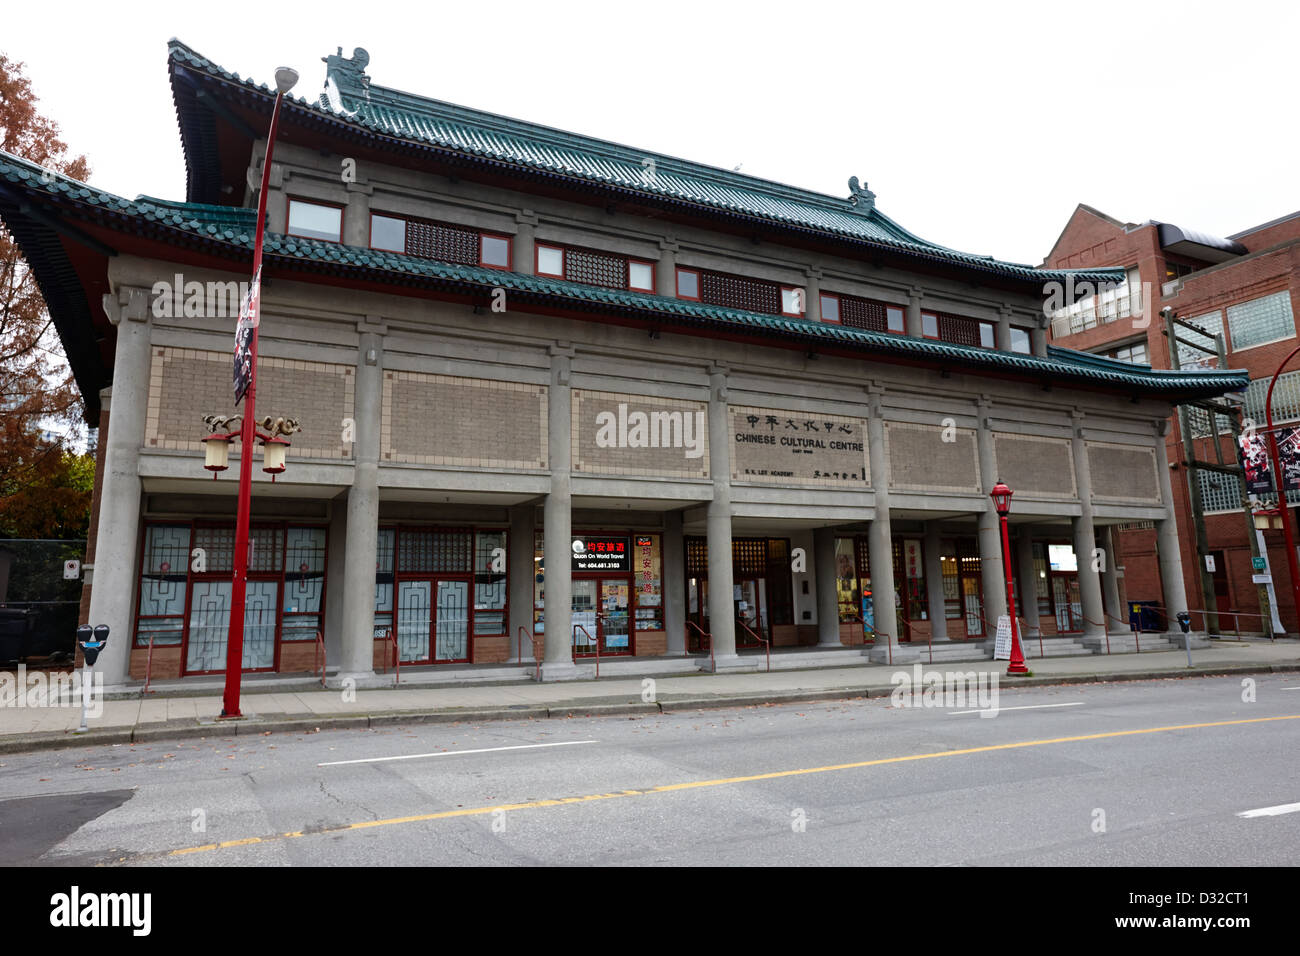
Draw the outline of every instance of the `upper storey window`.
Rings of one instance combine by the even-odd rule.
[[[289,235],[335,242],[341,242],[342,207],[293,199],[289,199],[288,204],[288,227],[287,231]]]
[[[536,247],[536,274],[607,288],[654,292],[654,268],[652,263],[603,252],[538,243]]]
[[[1010,341],[1011,351],[1023,354],[1032,354],[1032,348],[1031,337],[1029,331],[1013,326],[1010,330]]]
[[[798,316],[804,313],[803,290],[773,282],[729,274],[684,268],[677,268],[677,298],[696,300],[711,305],[765,314]]]
[[[820,296],[822,321],[835,322],[851,327],[872,331],[885,331],[902,334],[905,330],[905,313],[903,308],[872,300],[847,295],[824,293]]]
[[[512,241],[510,237],[469,228],[449,225],[418,219],[398,217],[375,213],[371,215],[370,248],[401,253],[446,262],[508,270],[511,266]]]

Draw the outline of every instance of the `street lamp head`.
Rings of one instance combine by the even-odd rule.
[[[275,74],[275,78],[277,90],[280,94],[286,94],[297,84],[299,77],[298,72],[292,68],[283,66],[276,69]]]
[[[1009,512],[1010,506],[1010,502],[1013,492],[1009,487],[999,480],[991,491],[990,496],[994,502],[996,510],[1000,517],[1005,517]]]

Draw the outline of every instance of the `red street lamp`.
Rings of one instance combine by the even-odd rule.
[[[281,106],[284,96],[298,81],[298,73],[289,67],[279,67],[275,73],[277,90],[266,145],[258,204],[253,262],[253,284],[250,294],[249,310],[252,321],[247,340],[247,391],[241,431],[240,477],[233,562],[232,593],[222,717],[236,718],[241,716],[239,703],[241,682],[249,540],[253,446],[257,436],[255,413],[256,371],[260,284],[269,180]],[[244,331],[244,317],[241,313],[237,342]]]
[[[999,480],[990,493],[1000,519],[1004,562],[1004,574],[1006,583],[1008,615],[1010,620],[1012,639],[1011,653],[1007,674],[1029,674],[1021,650],[1016,617],[1008,526],[1008,515],[1013,491]]]
[[[1272,377],[1266,396],[1265,407],[1270,457],[1278,499],[1278,510],[1282,519],[1286,548],[1286,555],[1296,609],[1300,609],[1300,571],[1297,567],[1297,560],[1295,540],[1285,488],[1285,476],[1281,468],[1280,458],[1272,416],[1272,396],[1279,377],[1285,367],[1300,351],[1300,346],[1289,353],[1279,365]]]

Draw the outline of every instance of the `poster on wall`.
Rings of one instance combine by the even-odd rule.
[[[1243,469],[1247,494],[1259,495],[1273,492],[1274,488],[1269,461],[1266,438],[1263,434],[1243,432],[1238,443],[1239,460]]]

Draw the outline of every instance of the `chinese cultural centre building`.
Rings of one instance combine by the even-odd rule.
[[[243,667],[250,671],[308,672],[321,632],[333,675],[369,679],[395,646],[406,665],[507,665],[539,658],[542,680],[583,676],[596,649],[611,674],[626,660],[718,669],[756,667],[759,645],[894,661],[984,656],[1006,603],[999,521],[988,492],[1000,478],[1014,490],[1011,556],[1028,637],[1060,634],[1081,653],[1126,628],[1113,562],[1093,560],[1115,524],[1150,522],[1156,531],[1151,573],[1168,608],[1186,606],[1164,434],[1173,403],[1245,388],[1246,376],[1226,370],[1154,370],[1049,344],[1044,283],[1122,280],[1122,268],[1056,272],[958,252],[918,238],[882,213],[855,177],[848,198],[824,195],[381,87],[369,81],[366,51],[337,53],[318,100],[286,99],[270,179],[258,366],[258,414],[300,419],[285,472],[274,483],[256,469]],[[141,678],[151,651],[153,679],[223,671],[230,603],[236,480],[204,471],[204,415],[231,416],[233,335],[241,286],[250,279],[258,187],[274,93],[172,41],[168,63],[188,172],[186,201],[115,197],[0,153],[0,214],[36,273],[101,440],[85,614],[117,635],[100,659],[110,685]]]
[[[1242,398],[1241,418],[1254,423],[1262,440],[1266,429],[1265,399],[1272,376],[1298,344],[1295,317],[1300,289],[1300,212],[1221,238],[1163,222],[1123,223],[1090,206],[1078,205],[1043,265],[1046,269],[1120,267],[1128,276],[1118,289],[1099,295],[1078,294],[1068,306],[1053,311],[1050,339],[1096,354],[1157,368],[1214,369],[1218,357],[1203,350],[1216,335],[1223,337],[1228,367],[1244,370],[1251,381]],[[1240,459],[1226,417],[1193,407],[1187,410],[1188,435],[1175,415],[1166,438],[1186,588],[1192,611],[1208,611],[1219,632],[1259,633],[1277,629],[1261,606],[1260,568],[1252,560],[1251,536],[1262,530],[1262,556],[1272,577],[1274,601],[1284,630],[1294,634],[1300,626],[1287,574],[1286,548],[1280,517],[1274,507],[1248,520],[1243,509],[1247,492],[1240,475],[1186,467],[1188,461],[1237,463]],[[1147,522],[1116,532],[1117,563],[1125,566],[1124,581],[1129,602],[1160,601],[1162,587],[1151,560],[1156,550],[1156,530]],[[1277,379],[1271,416],[1277,425],[1295,426],[1300,420],[1300,370],[1294,364]],[[1177,363],[1164,332],[1162,310],[1207,334],[1201,336],[1181,326]],[[1270,490],[1257,489],[1263,505],[1276,505],[1276,486],[1266,477]],[[1294,523],[1300,498],[1294,490],[1287,495]],[[1199,544],[1194,514],[1202,517],[1206,540]],[[1197,627],[1205,618],[1194,613]]]

